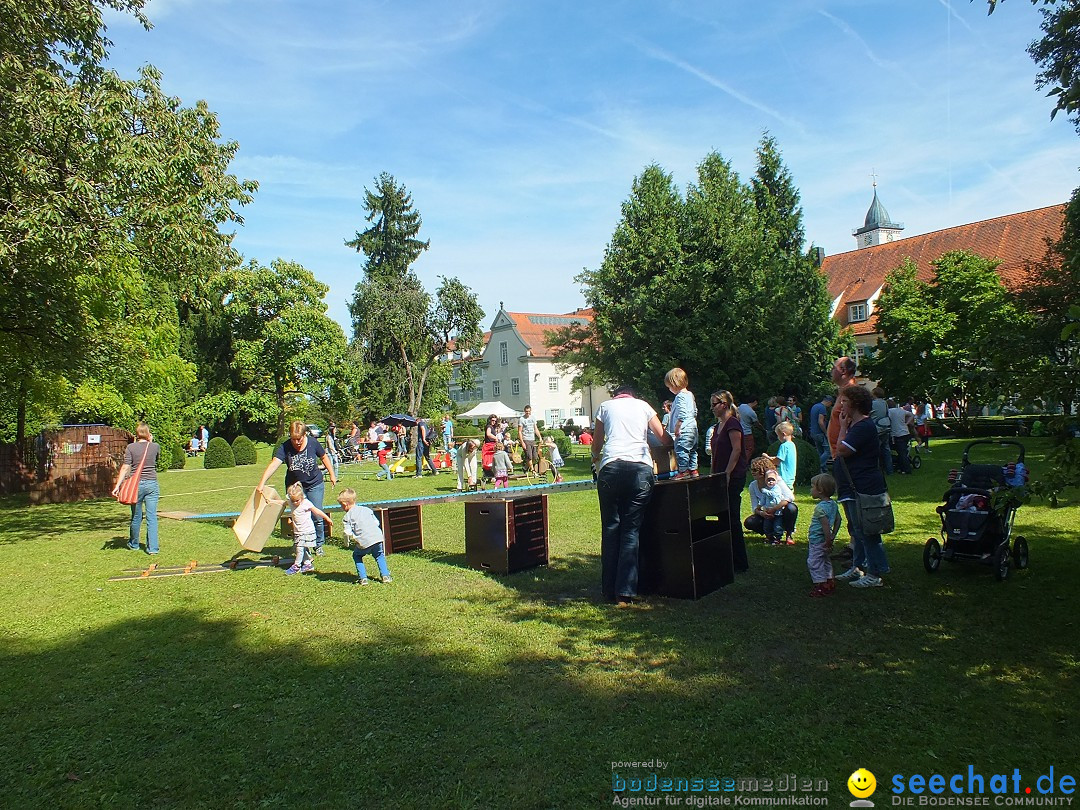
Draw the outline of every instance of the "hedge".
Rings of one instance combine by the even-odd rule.
[[[254,442],[244,435],[240,434],[234,439],[231,445],[236,466],[253,465],[257,463],[257,454]]]
[[[210,441],[204,453],[204,468],[209,469],[228,468],[237,466],[232,448],[223,437],[215,436]]]
[[[186,451],[182,445],[178,444],[172,444],[171,459],[169,465],[169,469],[175,470],[184,469],[186,465],[187,455]]]

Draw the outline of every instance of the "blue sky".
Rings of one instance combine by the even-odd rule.
[[[707,152],[719,151],[745,179],[754,172],[754,149],[766,129],[774,136],[801,192],[807,238],[831,254],[855,249],[851,229],[861,226],[872,197],[871,172],[876,171],[881,201],[908,236],[1065,201],[1079,182],[1080,140],[1064,116],[1049,121],[1050,102],[1033,86],[1036,68],[1024,50],[1039,34],[1039,15],[1027,0],[1008,0],[989,18],[984,0],[773,0],[769,2],[495,2],[285,2],[281,0],[149,0],[150,33],[114,13],[107,16],[114,68],[127,77],[147,62],[163,70],[165,90],[190,105],[204,98],[219,117],[223,136],[241,144],[232,172],[261,184],[234,242],[246,258],[297,260],[329,286],[329,313],[351,332],[346,304],[362,274],[362,257],[343,243],[364,227],[362,197],[380,172],[388,171],[411,192],[431,246],[414,268],[432,291],[440,275],[458,276],[477,292],[489,324],[502,300],[510,311],[567,312],[585,303],[575,275],[599,264],[635,175],[655,161],[684,189]]]

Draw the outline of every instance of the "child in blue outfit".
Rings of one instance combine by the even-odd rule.
[[[763,532],[766,537],[767,541],[777,545],[781,543],[784,534],[783,515],[784,510],[782,504],[786,507],[786,499],[780,485],[780,476],[776,470],[770,469],[764,475],[764,485],[760,489],[760,497],[759,506],[764,512]]]
[[[822,597],[833,593],[835,589],[835,581],[830,556],[834,539],[842,523],[838,506],[832,497],[836,489],[835,479],[830,474],[818,474],[811,479],[811,495],[817,501],[809,528],[808,567],[814,584],[809,596]]]
[[[343,520],[343,530],[346,538],[353,546],[353,557],[358,577],[357,584],[364,586],[370,584],[363,560],[364,555],[371,554],[379,570],[382,583],[388,584],[393,581],[385,559],[384,548],[385,537],[377,519],[370,508],[356,504],[356,493],[352,488],[346,488],[339,493],[338,500],[345,514]]]
[[[695,400],[688,388],[688,376],[682,368],[671,368],[665,376],[665,384],[674,396],[667,425],[667,432],[672,436],[677,464],[676,478],[698,476],[698,461],[697,454],[698,440],[697,409]]]

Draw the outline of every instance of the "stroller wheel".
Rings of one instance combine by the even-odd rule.
[[[912,456],[910,460],[912,468],[916,470],[922,467],[922,459],[920,455],[916,454],[917,455]]]
[[[939,569],[941,558],[941,547],[939,542],[936,538],[930,537],[924,546],[923,557],[924,569],[929,573],[934,573]]]
[[[1012,560],[1009,551],[1009,547],[1007,543],[1003,543],[996,548],[993,554],[992,563],[995,578],[999,581],[1003,582],[1007,580],[1010,573]]]
[[[1028,568],[1029,559],[1028,544],[1025,537],[1019,536],[1013,541],[1012,556],[1013,564],[1017,570],[1022,570]]]

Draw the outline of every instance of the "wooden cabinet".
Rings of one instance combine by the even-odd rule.
[[[720,474],[659,482],[655,486],[643,521],[640,538],[639,593],[689,599],[697,599],[734,581],[729,520],[726,476]]]
[[[465,501],[465,541],[466,563],[471,568],[501,574],[506,574],[549,563],[547,494],[494,500]]]
[[[394,507],[385,507],[373,509],[379,521],[385,538],[384,553],[389,554],[423,549],[423,531],[421,507],[417,504]]]

